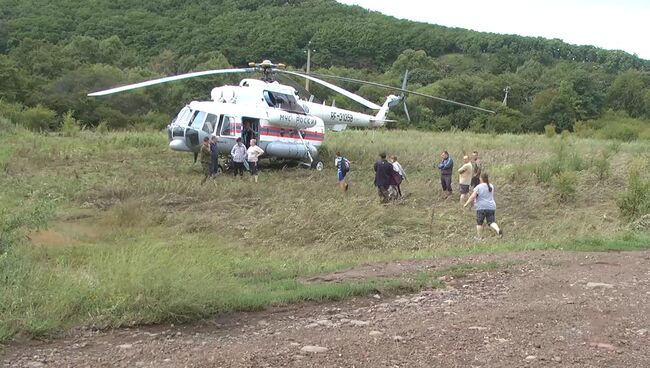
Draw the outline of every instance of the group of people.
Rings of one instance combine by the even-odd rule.
[[[476,223],[477,239],[481,239],[484,222],[501,237],[503,232],[496,222],[496,203],[494,199],[494,186],[489,181],[488,173],[484,172],[478,152],[474,151],[471,156],[463,156],[463,165],[457,170],[459,183],[460,201],[464,208],[472,204],[476,212]],[[405,170],[399,162],[396,155],[391,155],[387,157],[386,153],[381,153],[378,160],[374,165],[375,177],[374,181],[381,203],[387,203],[402,197],[401,184],[406,178]],[[258,182],[258,165],[259,157],[265,153],[256,143],[256,139],[250,139],[248,147],[242,142],[242,138],[237,138],[236,143],[231,150],[234,175],[242,177],[246,165],[250,172],[253,181]],[[217,136],[204,139],[200,152],[201,162],[205,176],[201,183],[205,182],[209,178],[217,175],[218,163]],[[453,195],[452,178],[454,171],[454,161],[446,150],[441,152],[441,160],[438,166],[440,172],[442,192],[445,199]],[[350,169],[351,162],[337,151],[334,164],[337,169],[337,182],[342,191],[347,192],[349,187],[346,177]]]
[[[250,172],[253,181],[258,183],[258,165],[259,157],[264,154],[264,150],[257,145],[256,139],[250,139],[248,148],[242,141],[242,138],[238,137],[230,153],[232,158],[234,177],[238,176],[243,177],[244,169],[247,168]],[[200,149],[200,161],[202,165],[204,176],[201,182],[202,184],[206,182],[208,178],[213,178],[218,174],[219,168],[218,158],[219,154],[217,146],[217,137],[213,135],[211,138],[205,137],[202,145]]]
[[[480,240],[482,236],[483,225],[487,224],[499,237],[503,237],[503,232],[496,222],[496,203],[494,199],[494,185],[489,182],[488,174],[484,172],[478,151],[474,151],[471,157],[466,155],[463,158],[463,165],[457,170],[459,183],[460,201],[463,207],[468,207],[471,203],[476,211],[476,239]],[[406,173],[394,154],[387,159],[386,153],[381,153],[378,160],[374,165],[375,176],[374,185],[376,186],[381,203],[387,203],[392,200],[402,197],[400,185],[402,181],[406,179]],[[447,150],[441,152],[441,160],[437,167],[440,171],[442,191],[445,199],[452,195],[452,179],[454,167],[453,160]],[[345,181],[345,174],[341,175],[341,168],[338,172],[339,184],[343,183],[342,187],[347,190],[348,185]],[[341,162],[347,161],[337,152],[337,168],[341,166]]]
[[[463,164],[458,170],[460,201],[464,208],[473,203],[476,214],[476,228],[477,234],[476,239],[481,239],[482,235],[483,224],[486,222],[490,229],[494,230],[499,237],[503,237],[503,232],[496,222],[496,203],[494,199],[494,186],[490,184],[488,174],[484,172],[478,151],[473,151],[471,159],[468,155],[463,156]],[[443,195],[445,199],[452,195],[453,190],[451,185],[454,165],[453,160],[449,154],[445,149],[441,154],[441,162],[437,165],[440,172]]]
[[[388,203],[389,201],[398,199],[402,197],[401,186],[402,181],[406,180],[406,174],[402,166],[398,161],[396,155],[392,155],[387,158],[387,154],[383,153],[379,155],[381,159],[374,164],[375,175],[375,179],[374,183],[378,190],[382,203]],[[350,161],[337,151],[334,164],[337,169],[337,182],[340,188],[346,193],[350,185],[346,182],[346,176],[350,168]]]

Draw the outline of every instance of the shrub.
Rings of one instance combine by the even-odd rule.
[[[62,131],[64,136],[69,137],[74,137],[78,136],[81,129],[79,122],[74,118],[72,111],[69,110],[63,117]]]
[[[565,129],[561,131],[561,138],[566,141],[567,140],[571,137],[571,132],[569,130]]]
[[[626,190],[620,194],[617,200],[617,204],[622,216],[629,220],[633,220],[643,215],[650,213],[650,182],[642,177],[639,169],[634,169],[629,173],[627,186]]]
[[[575,200],[577,191],[576,189],[577,183],[577,174],[573,171],[564,171],[554,177],[553,184],[558,196],[560,202],[570,202]]]
[[[36,131],[45,131],[57,126],[56,121],[56,113],[49,109],[40,105],[35,106],[37,107],[25,109],[20,115],[18,122],[29,130]]]
[[[20,104],[15,103],[11,103],[0,100],[0,117],[6,118],[15,123],[15,122],[19,121],[20,116],[23,110],[24,110],[24,106]]]
[[[610,164],[609,160],[610,156],[605,152],[603,151],[596,157],[592,158],[591,167],[593,167],[595,173],[599,181],[603,181],[609,177],[610,169]]]
[[[96,126],[95,131],[102,134],[105,134],[109,132],[109,125],[107,121],[102,121]]]
[[[549,124],[544,127],[544,129],[546,137],[551,138],[556,136],[556,128],[554,124]]]
[[[574,125],[574,132],[578,137],[585,138],[590,138],[594,136],[595,131],[592,127],[592,125],[590,121],[577,121]]]

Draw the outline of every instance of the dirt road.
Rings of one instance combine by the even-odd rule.
[[[495,270],[470,273],[463,277],[443,276],[446,288],[426,290],[413,294],[397,296],[373,295],[334,303],[297,305],[254,313],[239,313],[192,325],[144,327],[103,332],[84,331],[50,342],[22,342],[7,346],[0,361],[4,367],[382,367],[650,367],[650,252],[604,253],[533,252],[446,259],[437,259],[407,264],[410,271],[457,263],[511,262]],[[363,275],[363,268],[323,279],[318,282],[336,282],[347,275]],[[403,266],[392,264],[364,268],[376,273],[383,269],[393,272]]]

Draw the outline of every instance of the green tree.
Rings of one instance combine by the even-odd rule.
[[[609,90],[608,99],[608,103],[610,107],[616,110],[621,110],[625,111],[632,117],[638,117],[643,116],[646,112],[646,104],[645,97],[650,89],[650,74],[641,72],[634,70],[629,70],[617,76]]]

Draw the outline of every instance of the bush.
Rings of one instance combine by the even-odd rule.
[[[564,171],[554,177],[553,184],[558,196],[559,202],[570,202],[575,200],[577,191],[576,189],[577,183],[577,176],[576,172],[572,171]]]
[[[43,131],[50,130],[57,126],[56,117],[56,113],[49,109],[38,104],[36,107],[26,109],[20,114],[18,122],[29,130],[36,131]]]
[[[19,119],[24,109],[23,105],[15,103],[11,103],[0,100],[0,117],[3,117],[15,123],[20,120]]]
[[[106,121],[102,121],[96,126],[95,131],[99,133],[104,134],[108,133],[110,131],[108,122]]]
[[[609,177],[610,169],[610,164],[609,160],[610,156],[605,152],[601,152],[601,154],[594,158],[592,158],[591,167],[593,167],[595,173],[599,181],[603,181]]]
[[[633,220],[649,213],[650,213],[650,182],[642,177],[639,169],[634,169],[629,173],[628,180],[628,184],[626,190],[620,194],[617,200],[617,204],[623,217],[629,220]]]
[[[63,120],[62,129],[63,135],[67,137],[77,137],[81,129],[79,122],[73,117],[72,111],[68,111],[64,116]]]
[[[551,138],[556,136],[556,128],[554,124],[549,124],[544,127],[544,129],[546,137]]]
[[[569,130],[565,129],[561,131],[561,138],[566,141],[567,140],[571,137],[571,132]]]

